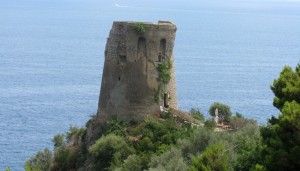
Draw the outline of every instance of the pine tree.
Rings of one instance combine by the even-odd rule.
[[[274,82],[271,88],[275,95],[274,102],[274,106],[278,108],[281,112],[277,118],[273,116],[269,121],[268,126],[261,129],[261,133],[263,140],[264,147],[262,151],[263,163],[268,170],[298,170],[300,167],[300,103],[300,66],[299,63],[294,72],[291,67],[286,66],[280,74],[279,78],[274,80]]]

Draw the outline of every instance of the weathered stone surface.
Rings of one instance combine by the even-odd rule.
[[[176,30],[176,26],[170,22],[159,21],[158,23],[139,23],[145,28],[145,32],[141,34],[135,30],[136,22],[114,22],[106,45],[105,54],[105,60],[103,72],[101,88],[98,107],[97,117],[116,115],[121,119],[126,120],[141,120],[147,115],[151,115],[158,112],[160,106],[164,106],[164,94],[169,94],[168,103],[169,107],[177,109],[177,102],[174,61],[173,50]],[[157,101],[155,99],[155,92],[162,83],[158,79],[157,65],[161,63],[164,60],[170,60],[172,65],[171,72],[171,80],[162,86],[164,87],[160,93],[161,98]]]

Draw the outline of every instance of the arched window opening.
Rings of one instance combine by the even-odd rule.
[[[164,61],[166,57],[166,53],[165,55],[166,51],[166,39],[162,39],[160,42],[159,52],[158,59],[159,62],[164,62]]]
[[[138,57],[139,59],[145,57],[146,57],[146,41],[144,37],[140,37],[138,40],[138,49],[137,54],[138,52]]]

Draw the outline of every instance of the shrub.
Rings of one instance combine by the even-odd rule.
[[[229,122],[230,120],[230,116],[231,118],[232,113],[229,106],[228,105],[216,102],[212,104],[209,109],[209,114],[214,117],[215,115],[215,110],[218,109],[218,115],[220,120],[225,122]]]
[[[132,148],[128,145],[123,137],[112,134],[108,134],[110,135],[103,136],[99,139],[96,142],[96,143],[89,148],[89,152],[91,153],[94,158],[95,166],[98,168],[103,168],[101,169],[107,168],[111,165],[118,163],[122,163],[123,160],[127,158],[130,154],[133,154],[134,150],[133,148]]]
[[[135,24],[134,22],[133,28],[136,32],[138,35],[143,35],[144,34],[146,30],[146,26],[142,23],[140,22],[136,22]]]
[[[128,125],[128,123],[124,121],[119,120],[119,118],[115,115],[114,115],[110,117],[105,126],[104,128],[103,126],[103,133],[104,135],[113,134],[120,136],[126,136],[127,132],[126,134],[126,128]]]
[[[233,149],[236,154],[236,160],[234,163],[235,167],[234,165],[235,170],[250,170],[256,163],[260,163],[262,159],[260,153],[261,149],[262,149],[260,132],[259,131],[259,127],[256,125],[246,125],[248,126],[244,127],[238,131],[233,133],[231,133],[230,138],[234,140],[235,141],[231,141],[231,146],[237,147]]]
[[[57,148],[61,148],[65,146],[66,145],[65,138],[64,134],[58,134],[57,136],[56,134],[52,140],[53,144],[54,142],[54,147]]]
[[[168,111],[165,111],[161,113],[161,118],[166,119],[170,119],[172,117],[172,113]]]
[[[72,136],[77,136],[79,137],[83,135],[86,130],[85,128],[79,128],[74,126],[70,126],[69,130],[70,131],[66,132],[66,138],[68,142],[71,140]]]
[[[241,117],[234,116],[236,117],[231,117],[230,123],[229,125],[234,129],[239,129],[245,127],[249,125],[256,125],[256,121],[255,120]]]
[[[210,139],[211,139],[213,135],[213,131],[209,129],[201,128],[196,130],[195,130],[191,136],[185,139],[180,139],[178,142],[178,148],[181,149],[183,155],[185,159],[189,159],[191,157],[189,156],[195,155],[201,152],[209,145]]]
[[[49,170],[52,160],[52,152],[47,148],[45,148],[44,151],[41,151],[37,152],[35,156],[30,157],[30,159],[26,161],[25,166],[25,170],[28,171],[44,171]],[[7,168],[6,170],[8,170]]]
[[[238,112],[236,112],[236,117],[239,118],[244,118],[243,114],[242,114]]]
[[[68,146],[68,144],[71,141],[72,137],[76,136],[80,137],[86,134],[86,130],[85,128],[81,128],[73,127],[71,126],[69,130],[69,131],[64,134],[59,134],[55,136],[52,140],[54,144],[54,153],[53,162],[51,166],[50,170],[69,170],[77,168],[81,163],[82,157],[82,151],[79,150],[84,150],[84,148],[79,146],[78,146],[77,142],[76,144],[71,144],[74,146]],[[79,144],[82,145],[82,146],[85,144]]]
[[[53,165],[51,166],[51,170],[54,171],[58,171],[56,170],[62,171],[67,170],[71,170],[77,167],[77,161],[79,157],[79,153],[78,149],[73,148],[69,149],[65,148],[55,148],[54,150],[54,154]]]
[[[205,121],[204,115],[201,113],[199,109],[192,108],[190,111],[190,113],[192,116],[192,117],[201,121]]]
[[[194,157],[193,157],[192,161],[192,165],[190,169],[192,171],[213,171],[211,170],[218,171],[224,171],[229,170],[229,165],[228,156],[226,152],[225,153],[224,145],[220,143],[219,143],[212,145],[205,149],[205,150],[200,156]]]
[[[156,148],[152,141],[149,137],[145,137],[141,139],[138,143],[138,149],[141,151],[155,151],[156,149]]]
[[[216,126],[216,122],[212,119],[208,119],[210,120],[206,120],[204,123],[205,128],[212,129],[214,129]]]
[[[166,60],[163,62],[158,64],[157,66],[157,70],[159,73],[158,80],[162,82],[163,84],[167,84],[170,81],[171,77],[171,72],[172,64],[170,60],[168,60],[170,59]]]
[[[250,171],[267,171],[265,167],[259,164],[256,164],[255,166],[250,169]]]
[[[184,161],[184,159],[180,150],[175,148],[170,148],[172,149],[164,153],[159,156],[154,156],[151,158],[151,162],[149,164],[150,169],[148,170],[157,170],[176,171],[180,171],[187,170],[187,165]]]
[[[125,161],[124,159],[124,163],[123,166],[121,170],[124,171],[138,171],[142,170],[142,161],[141,157],[135,154],[129,156],[128,157]]]

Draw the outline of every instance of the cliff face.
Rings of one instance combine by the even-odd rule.
[[[119,22],[114,22],[106,45],[105,54],[105,60],[102,79],[101,89],[98,107],[97,117],[107,117],[113,115],[117,115],[119,119],[126,120],[141,120],[147,115],[152,115],[160,112],[160,106],[171,107],[177,109],[177,100],[176,91],[175,74],[173,50],[176,30],[176,26],[169,22],[160,22],[156,23]]]

